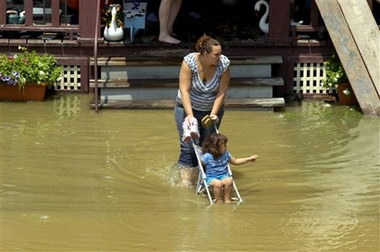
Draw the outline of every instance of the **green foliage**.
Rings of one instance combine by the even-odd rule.
[[[110,5],[106,5],[104,9],[102,11],[102,19],[105,23],[107,27],[110,27],[112,19],[112,14],[111,12],[113,7],[115,6],[116,8],[116,22],[118,27],[123,27],[124,25],[124,14],[123,12],[120,4],[112,4]]]
[[[337,87],[338,83],[343,83],[348,82],[348,79],[341,63],[337,55],[333,54],[329,59],[324,62],[325,72],[326,70],[326,79],[322,80],[322,85],[323,87],[328,89]]]
[[[57,61],[53,56],[48,54],[38,55],[35,51],[29,52],[26,48],[19,46],[20,53],[16,54],[12,57],[4,54],[0,54],[0,82],[10,85],[18,85],[21,89],[26,83],[35,84],[39,84],[52,85],[56,83],[62,76],[62,67],[58,65]]]

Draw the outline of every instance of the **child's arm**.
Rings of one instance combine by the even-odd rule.
[[[254,162],[258,157],[258,155],[252,155],[252,156],[244,158],[234,158],[232,155],[229,161],[230,164],[236,165],[240,165],[245,164],[250,162]]]

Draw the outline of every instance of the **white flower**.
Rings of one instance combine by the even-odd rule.
[[[343,93],[347,96],[348,96],[352,93],[351,92],[347,87],[344,91],[343,89]]]
[[[41,76],[44,76],[45,74],[45,72],[41,70],[37,73]]]

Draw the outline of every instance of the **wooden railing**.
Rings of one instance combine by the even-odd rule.
[[[51,22],[44,24],[36,24],[33,15],[33,0],[24,0],[25,22],[22,24],[7,24],[7,5],[6,0],[0,0],[0,31],[16,31],[39,32],[59,32],[68,33],[70,39],[73,39],[73,34],[77,34],[77,39],[84,41],[93,41],[95,33],[94,29],[96,22],[96,5],[93,0],[79,0],[79,24],[72,24],[68,25],[60,23],[60,0],[51,0],[51,8],[49,8],[49,15],[51,12]],[[100,22],[100,17],[97,21]]]
[[[80,42],[94,41],[95,31],[94,29],[96,22],[100,23],[100,19],[96,20],[96,5],[94,0],[79,0],[79,24],[75,24],[65,25],[60,23],[60,0],[51,0],[51,22],[43,25],[35,24],[33,18],[33,0],[24,0],[25,20],[25,24],[7,24],[6,12],[7,4],[7,0],[0,0],[0,31],[14,31],[59,32],[65,32],[69,34],[69,38],[73,40],[73,34],[77,34],[77,40]],[[325,27],[321,21],[319,11],[315,3],[315,0],[311,0],[310,19],[310,23],[305,25],[295,26],[290,26],[291,14],[290,0],[269,0],[270,5],[269,20],[269,32],[266,37],[267,41],[277,44],[288,44],[297,39],[297,34],[304,32],[311,32],[320,35],[325,31]],[[374,0],[367,0],[371,8]],[[99,37],[102,34],[98,31]],[[104,5],[104,0],[100,2]]]
[[[296,26],[290,26],[291,16],[291,6],[290,1],[278,0],[270,0],[269,28],[269,32],[267,38],[269,42],[273,42],[275,44],[279,44],[288,43],[297,40],[297,34],[302,33],[308,32],[313,33],[317,33],[317,37],[322,38],[322,34],[325,30],[325,27],[323,23],[320,18],[320,14],[316,4],[315,5],[315,0],[311,0],[310,13],[306,13],[310,18],[310,23]]]

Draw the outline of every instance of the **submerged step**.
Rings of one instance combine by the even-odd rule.
[[[177,96],[178,88],[178,79],[166,79],[164,80],[132,80],[128,82],[121,80],[109,80],[111,81],[98,80],[98,87],[100,88],[101,100],[125,100],[148,99],[173,99]],[[264,98],[273,97],[273,91],[272,87],[275,86],[283,85],[283,78],[256,78],[232,78],[230,87],[227,93],[227,98]],[[95,87],[93,79],[90,87]]]
[[[101,67],[101,79],[117,79],[121,80],[136,79],[161,79],[178,78],[180,70],[180,65],[163,65],[161,66],[119,66]],[[243,65],[231,65],[231,71],[230,73],[232,78],[255,77],[272,77],[272,68],[270,64],[252,65],[245,64]]]
[[[101,98],[103,100],[125,100],[148,99],[174,99],[177,95],[178,91],[178,87],[173,88],[169,87],[162,87],[142,88],[138,88],[133,87],[129,88],[104,88],[100,90]],[[227,98],[255,98],[272,97],[273,95],[271,86],[247,86],[237,87],[231,86],[227,93]]]
[[[173,78],[171,79],[135,79],[127,80],[109,79],[105,80],[101,79],[98,80],[98,88],[126,88],[137,87],[141,88],[164,87],[173,87],[178,88],[179,83],[178,78]],[[241,78],[231,78],[230,86],[280,86],[284,85],[284,80],[280,77],[261,77]],[[96,80],[92,79],[90,81],[90,87],[93,88],[95,87],[94,81]]]
[[[125,101],[103,101],[98,104],[99,108],[114,109],[167,109],[174,108],[175,104],[175,99],[166,99],[162,100],[154,99],[139,99],[141,100]],[[253,98],[251,99],[226,99],[225,104],[225,108],[270,108],[281,107],[285,106],[285,102],[284,98]],[[95,104],[93,101],[91,104],[91,108],[95,108]]]

